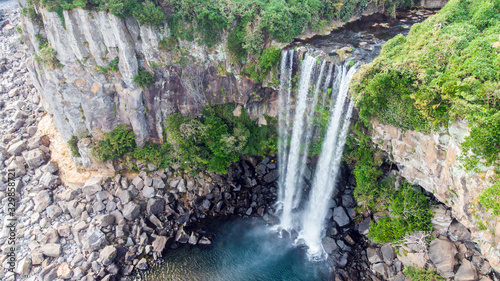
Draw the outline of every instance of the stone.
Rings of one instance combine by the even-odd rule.
[[[46,209],[52,202],[52,198],[50,194],[47,190],[43,190],[39,192],[38,192],[33,199],[35,204],[35,211],[40,213]]]
[[[99,215],[95,217],[95,219],[98,225],[101,227],[113,226],[115,223],[115,218],[113,215],[109,214],[102,214],[104,215]]]
[[[19,275],[24,276],[28,276],[31,270],[32,264],[32,259],[25,257],[18,263],[16,271]]]
[[[60,182],[60,180],[58,176],[48,173],[44,173],[46,174],[43,174],[39,181],[40,184],[46,188],[51,189],[55,188]]]
[[[446,240],[440,239],[435,239],[430,243],[429,250],[429,256],[431,260],[437,268],[437,272],[442,276],[446,278],[450,278],[454,277],[454,268],[457,263],[455,256],[458,253],[456,247],[450,242]]]
[[[198,241],[198,245],[201,245],[208,246],[212,244],[211,240],[207,237],[203,237]]]
[[[31,260],[33,265],[38,265],[42,264],[43,260],[44,260],[42,252],[38,251],[36,251],[32,253]]]
[[[334,239],[327,236],[322,239],[323,250],[324,249],[326,253],[330,255],[331,254],[338,248],[336,243]]]
[[[93,227],[89,230],[88,230],[84,237],[83,241],[83,245],[85,249],[89,251],[93,251],[99,249],[104,245],[106,244],[106,239],[105,235],[99,228]]]
[[[153,198],[155,195],[155,189],[153,187],[147,186],[143,188],[142,193],[145,198]]]
[[[453,220],[449,211],[448,212],[445,206],[440,204],[435,208],[433,209],[434,213],[432,218],[431,221],[433,227],[438,233],[442,235],[446,235],[449,227],[451,224]]]
[[[272,183],[278,179],[279,177],[279,172],[278,170],[274,170],[264,176],[264,181],[267,183]]]
[[[391,265],[395,257],[395,252],[393,247],[389,244],[385,244],[380,248],[382,255],[383,259],[386,264]]]
[[[103,265],[106,266],[110,265],[116,258],[117,256],[117,249],[113,246],[105,246],[100,252],[99,257]]]
[[[124,218],[130,221],[134,220],[136,218],[140,215],[140,206],[137,204],[133,202],[130,202],[126,204],[122,211]]]
[[[348,215],[343,207],[338,207],[334,209],[333,214],[333,218],[336,223],[341,227],[343,227],[349,224],[350,223],[350,219]]]
[[[471,234],[469,230],[462,224],[458,221],[454,220],[451,224],[448,230],[450,240],[454,242],[461,241],[467,241],[471,239]]]
[[[139,190],[140,190],[144,187],[144,183],[143,179],[138,176],[137,176],[132,180],[132,184]]]
[[[65,262],[64,262],[58,267],[57,272],[57,276],[62,279],[69,279],[73,277],[73,272],[70,268],[68,264]]]
[[[382,276],[383,280],[387,280],[388,278],[388,274],[389,270],[388,266],[384,263],[376,263],[378,264],[374,264],[372,268],[373,268],[373,271],[381,276]]]
[[[124,205],[131,201],[133,197],[132,193],[128,190],[120,190],[117,195],[117,196],[120,200],[122,204],[123,205]]]
[[[15,156],[20,155],[22,151],[26,148],[26,141],[21,140],[9,146],[6,152],[12,156]]]
[[[39,167],[46,162],[46,157],[42,150],[41,150],[37,148],[29,151],[26,151],[22,152],[22,155],[28,165],[31,169],[35,169]]]
[[[175,241],[181,243],[185,244],[186,243],[189,241],[190,236],[184,231],[183,227],[181,227],[177,232],[175,237]]]
[[[148,265],[147,260],[144,258],[143,258],[137,263],[136,268],[140,270],[147,270],[149,268]]]
[[[154,253],[155,252],[160,253],[165,249],[166,241],[167,243],[167,238],[164,236],[156,236],[156,237],[152,244]]]
[[[476,267],[469,261],[467,259],[463,259],[461,264],[456,273],[455,276],[454,280],[457,281],[473,281],[478,279],[478,276]]]
[[[61,215],[63,212],[63,211],[59,206],[54,204],[54,205],[49,206],[46,210],[48,218],[54,219]]]
[[[156,198],[148,200],[146,208],[147,214],[152,215],[150,214],[157,215],[164,211],[165,209],[165,200],[162,198]]]
[[[199,238],[199,234],[195,232],[192,232],[190,237],[188,241],[188,243],[192,245],[196,245],[198,242]]]
[[[185,191],[187,190],[186,187],[185,181],[184,179],[180,179],[177,185],[177,190],[181,193],[187,192]]]
[[[352,208],[356,206],[356,203],[353,196],[350,194],[346,194],[342,196],[342,206],[346,208]]]
[[[62,249],[61,245],[60,244],[52,243],[48,243],[46,244],[41,246],[40,250],[43,254],[43,255],[56,258],[60,256]]]
[[[381,252],[379,248],[374,248],[370,247],[366,249],[367,253],[367,257],[370,262],[371,263],[373,264],[378,263],[383,261]]]
[[[101,184],[103,180],[101,177],[96,176],[92,176],[87,180],[82,188],[82,191],[85,195],[90,196],[91,196],[98,192],[102,190],[102,188]]]
[[[163,189],[165,188],[165,184],[161,177],[155,177],[154,179],[153,177],[153,182],[152,184],[155,189]]]

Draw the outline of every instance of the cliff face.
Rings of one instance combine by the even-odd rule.
[[[206,103],[217,103],[234,102],[243,104],[255,118],[264,114],[275,115],[275,90],[265,87],[239,75],[240,70],[231,63],[224,47],[224,41],[213,48],[199,46],[194,42],[180,42],[179,47],[172,51],[160,50],[159,45],[161,40],[170,36],[168,27],[156,28],[141,26],[133,18],[121,19],[109,13],[76,9],[64,12],[65,29],[56,13],[46,11],[42,9],[43,25],[37,25],[25,18],[26,39],[35,53],[40,55],[36,34],[46,37],[51,47],[57,52],[56,57],[63,66],[52,69],[42,67],[35,59],[30,67],[35,83],[43,98],[45,109],[54,116],[55,123],[63,138],[68,141],[73,135],[81,137],[101,131],[106,132],[111,130],[119,124],[127,124],[133,128],[138,144],[142,144],[148,138],[159,141],[162,139],[162,124],[167,116],[176,112],[197,114]],[[138,73],[139,67],[154,72],[156,81],[145,90],[134,83],[133,79]],[[117,57],[119,72],[110,72],[102,71]],[[22,7],[26,6],[26,1],[19,1]]]
[[[452,208],[453,216],[471,230],[472,238],[479,246],[483,255],[488,258],[492,267],[496,270],[500,271],[500,236],[494,233],[500,233],[500,223],[497,217],[490,216],[485,210],[478,210],[477,203],[477,196],[485,189],[492,185],[493,167],[483,167],[480,173],[467,172],[460,167],[458,157],[462,152],[460,144],[470,132],[465,122],[457,122],[448,128],[432,134],[424,134],[414,131],[408,131],[404,132],[400,129],[390,125],[381,124],[374,119],[373,124],[373,140],[380,148],[388,153],[392,161],[398,165],[401,175],[413,184],[417,184],[435,195],[437,199]]]

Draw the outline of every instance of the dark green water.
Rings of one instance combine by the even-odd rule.
[[[329,268],[325,262],[309,262],[306,255],[305,250],[292,246],[290,240],[279,238],[276,232],[268,228],[261,221],[245,220],[216,223],[210,226],[210,230],[215,236],[212,247],[204,249],[187,245],[175,250],[170,250],[165,256],[165,263],[159,268],[144,275],[142,280],[158,281],[162,280],[189,281],[278,281],[321,281],[329,279]]]

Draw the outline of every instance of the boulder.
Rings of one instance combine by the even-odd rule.
[[[442,235],[446,235],[447,231],[453,220],[450,213],[446,208],[444,205],[439,205],[432,211],[434,211],[433,218],[432,216],[431,222],[433,227],[436,231]]]
[[[380,248],[382,255],[383,259],[386,264],[391,265],[395,257],[395,252],[393,247],[389,244],[385,244]]]
[[[132,180],[132,184],[139,190],[140,190],[144,187],[144,183],[143,179],[138,176],[137,176]]]
[[[323,248],[328,255],[332,254],[338,247],[334,239],[327,236],[323,238],[322,241]]]
[[[154,179],[153,177],[153,182],[152,184],[155,189],[163,189],[165,188],[165,184],[161,177],[155,177]]]
[[[33,199],[34,201],[35,207],[35,211],[40,213],[41,212],[45,210],[52,202],[52,198],[49,192],[45,190],[41,190],[43,191],[38,192]]]
[[[196,245],[198,242],[199,238],[199,234],[195,232],[192,232],[190,237],[188,243],[192,245]]]
[[[126,204],[122,211],[123,213],[124,218],[130,221],[134,220],[136,218],[140,215],[140,206],[137,204],[133,202],[130,202]]]
[[[47,215],[49,218],[54,219],[61,215],[63,212],[63,210],[57,205],[55,204],[50,206],[46,209]]]
[[[184,231],[183,227],[181,227],[177,232],[175,237],[175,241],[181,243],[185,244],[186,243],[189,241],[190,236]]]
[[[123,205],[124,205],[131,201],[133,197],[132,193],[128,190],[124,190],[120,189],[117,193],[117,196],[120,200],[122,204]]]
[[[156,237],[152,244],[154,253],[155,252],[160,253],[164,250],[167,240],[168,239],[164,236],[156,236]]]
[[[437,268],[437,272],[442,276],[446,278],[452,278],[454,275],[454,268],[457,263],[457,261],[455,257],[458,252],[455,246],[449,241],[442,239],[436,239],[430,243],[429,250],[429,256],[431,260]]]
[[[336,223],[341,227],[343,227],[349,224],[350,223],[350,219],[348,215],[343,207],[338,207],[334,209],[333,214],[333,218]]]
[[[388,280],[389,270],[388,266],[384,263],[377,263],[372,266],[374,272],[379,275],[382,276],[383,280]]]
[[[92,176],[87,180],[82,188],[82,192],[86,195],[91,196],[98,192],[102,190],[102,188],[101,184],[103,180],[101,177],[96,176]]]
[[[149,267],[146,259],[144,258],[143,258],[137,263],[136,268],[140,270],[147,270]]]
[[[469,230],[462,224],[458,221],[454,220],[451,224],[448,230],[450,240],[454,242],[461,241],[467,241],[471,239],[471,234]]]
[[[379,248],[374,248],[370,247],[368,248],[367,249],[367,257],[370,263],[374,264],[377,263],[382,262],[383,260],[381,252]]]
[[[198,241],[198,245],[201,245],[208,246],[212,244],[211,240],[207,237],[203,237]]]
[[[83,246],[85,250],[92,251],[99,249],[106,244],[106,239],[105,234],[98,228],[94,227],[87,231],[87,232],[84,237],[83,242]]]
[[[146,198],[153,198],[155,195],[155,189],[153,187],[149,186],[145,186],[142,191],[143,196]]]
[[[40,250],[45,256],[52,257],[56,258],[60,256],[62,249],[61,245],[56,243],[48,243],[46,244],[41,246]]]
[[[43,151],[37,148],[29,151],[24,151],[22,154],[26,162],[31,169],[35,169],[39,167],[46,162],[46,157]]]
[[[110,265],[116,258],[117,256],[117,249],[113,246],[108,246],[104,247],[100,252],[99,257],[103,265],[106,266]]]
[[[146,210],[147,210],[147,214],[152,215],[150,214],[157,215],[164,211],[165,209],[165,200],[162,198],[156,198],[148,200]]]
[[[65,262],[64,262],[58,267],[57,272],[57,276],[62,279],[69,279],[73,277],[73,272],[70,268],[68,264]]]
[[[476,267],[469,261],[467,259],[463,259],[461,264],[456,273],[455,276],[454,280],[457,281],[471,281],[478,280],[478,275]]]
[[[26,257],[22,259],[17,266],[16,273],[17,273],[21,276],[25,276],[29,275],[32,265],[32,261],[30,258]]]
[[[59,183],[60,185],[60,181],[59,177],[53,174],[49,173],[44,173],[40,179],[39,181],[40,185],[44,186],[46,188],[51,189],[55,188]]]
[[[7,150],[7,153],[11,155],[12,156],[20,155],[22,151],[26,148],[26,141],[21,140],[17,142],[10,145]]]

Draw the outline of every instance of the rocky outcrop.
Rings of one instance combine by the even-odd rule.
[[[490,216],[484,209],[480,210],[477,201],[478,195],[485,189],[491,186],[494,175],[493,167],[480,167],[480,173],[468,172],[461,168],[458,158],[461,153],[460,144],[470,132],[465,122],[457,122],[446,128],[442,128],[437,133],[425,134],[413,131],[403,131],[393,126],[381,124],[374,119],[373,123],[373,140],[379,147],[390,155],[390,160],[397,164],[402,176],[411,183],[419,185],[431,193],[440,201],[451,207],[453,216],[461,223],[471,231],[471,239],[478,244],[483,254],[489,261],[494,270],[500,271],[500,248],[498,232],[500,225],[498,217]],[[486,229],[478,227],[481,224],[485,225]],[[463,239],[458,236],[455,241]]]

